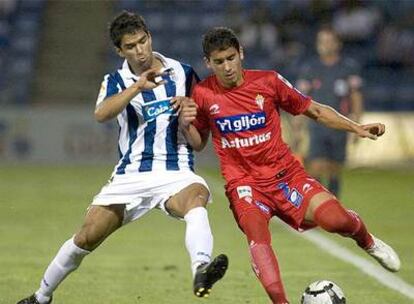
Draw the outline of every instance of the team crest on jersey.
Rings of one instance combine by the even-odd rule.
[[[265,99],[262,95],[258,94],[255,99],[256,102],[260,109],[263,110],[263,106],[264,106]]]

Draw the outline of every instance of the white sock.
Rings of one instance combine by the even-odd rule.
[[[36,297],[40,303],[47,303],[50,299],[54,291],[58,286],[65,278],[68,274],[75,270],[80,264],[82,260],[86,255],[90,253],[89,251],[80,248],[74,244],[73,237],[64,243],[60,249],[55,257],[49,265],[43,277],[41,282],[40,287],[36,293]]]
[[[190,256],[193,277],[195,273],[197,268],[201,263],[210,262],[213,246],[213,238],[210,227],[209,223],[207,210],[203,207],[197,207],[192,209],[183,217],[186,222],[185,242],[187,250]]]

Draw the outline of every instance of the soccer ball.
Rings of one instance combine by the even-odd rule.
[[[301,304],[345,304],[346,302],[345,296],[343,292],[340,287],[331,281],[326,280],[317,281],[312,283],[307,287],[302,296],[301,300]]]

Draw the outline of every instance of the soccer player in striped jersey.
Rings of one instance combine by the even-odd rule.
[[[221,170],[226,182],[226,193],[237,224],[246,236],[253,269],[273,303],[278,304],[289,303],[283,285],[276,256],[271,245],[271,236],[268,226],[270,219],[275,215],[295,229],[302,230],[318,226],[329,232],[352,238],[364,250],[390,271],[398,271],[400,267],[400,260],[392,248],[369,233],[363,221],[357,213],[344,207],[338,199],[307,173],[281,138],[280,111],[284,110],[293,115],[302,114],[328,127],[351,132],[362,138],[376,139],[385,132],[385,126],[380,123],[361,125],[341,115],[330,107],[323,105],[300,93],[285,79],[275,71],[249,70],[242,68],[243,51],[233,31],[227,28],[215,28],[206,33],[203,40],[203,49],[207,66],[215,73],[197,84],[193,92],[194,101],[190,99],[180,99],[180,120],[185,135],[195,150],[203,149],[211,132],[215,150],[220,160]]]
[[[193,173],[193,152],[182,133],[172,99],[190,95],[193,85],[197,80],[197,76],[191,67],[152,51],[151,36],[142,17],[136,14],[124,11],[114,19],[110,26],[110,36],[118,55],[126,59],[121,68],[115,72],[105,76],[98,97],[95,113],[96,118],[100,123],[116,118],[120,128],[118,145],[120,157],[110,180],[94,198],[85,218],[84,224],[74,236],[65,242],[49,265],[40,283],[40,287],[33,295],[18,302],[20,304],[40,304],[51,303],[53,293],[66,276],[77,268],[85,256],[95,249],[113,232],[122,226],[139,218],[152,209],[157,208],[174,217],[184,220],[186,224],[185,243],[190,257],[193,276],[193,292],[198,297],[207,297],[214,283],[223,277],[228,265],[227,255],[222,254],[211,260],[213,240],[205,205],[210,201],[210,192],[205,180]]]

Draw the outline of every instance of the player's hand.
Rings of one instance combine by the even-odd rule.
[[[382,136],[385,132],[385,125],[380,123],[371,123],[373,124],[369,124],[361,125],[357,130],[355,133],[360,137],[365,138],[369,138],[373,140],[375,140],[380,136]]]
[[[181,106],[184,101],[190,98],[183,96],[174,96],[170,101],[171,106],[175,112],[176,111],[179,114],[181,110]]]
[[[197,106],[193,99],[187,97],[181,96],[176,96],[178,97],[174,97],[171,101],[172,107],[176,110],[179,116],[179,124],[181,128],[188,128],[191,123],[196,119],[197,113]]]
[[[158,69],[153,68],[146,71],[141,74],[139,79],[134,85],[137,89],[141,91],[144,90],[150,90],[155,88],[158,86],[166,83],[166,80],[163,80],[161,77],[167,74],[167,72],[162,72]]]

